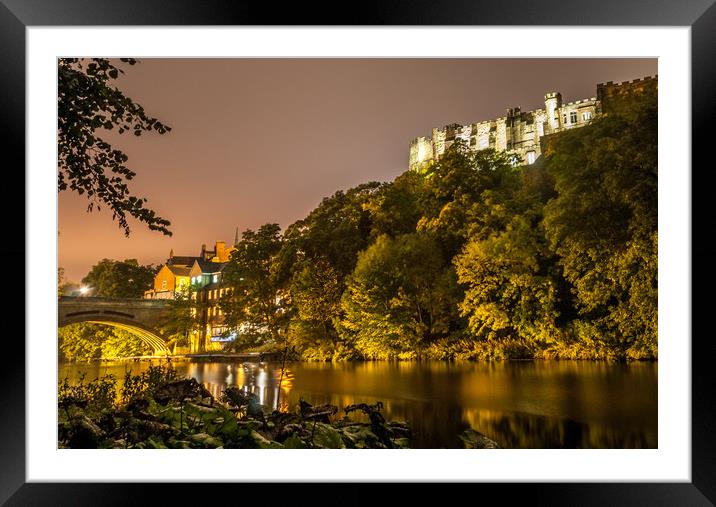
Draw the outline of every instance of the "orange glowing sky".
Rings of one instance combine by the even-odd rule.
[[[108,135],[104,136],[129,156],[127,166],[138,174],[129,184],[133,194],[148,197],[147,206],[171,222],[172,238],[147,230],[142,224],[131,222],[132,233],[127,239],[107,211],[86,213],[87,199],[65,190],[58,196],[59,262],[69,280],[78,282],[98,260],[135,258],[144,264],[165,262],[171,248],[176,255],[198,255],[202,242],[211,247],[216,240],[233,241],[234,233],[269,222],[279,223],[283,228],[310,212],[325,196],[369,180],[389,181],[407,169],[409,140],[452,122],[465,124],[502,116],[508,106],[529,110],[543,106],[543,93],[560,90],[565,101],[594,96],[597,82],[622,81],[657,74],[657,59],[158,59],[143,59],[141,64],[127,68],[116,85],[158,119],[173,128],[167,135]]]

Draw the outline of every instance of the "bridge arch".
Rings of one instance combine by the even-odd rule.
[[[156,301],[132,300],[126,300],[103,298],[62,297],[59,302],[58,321],[58,328],[77,323],[91,323],[107,325],[128,331],[137,336],[151,347],[155,354],[167,355],[171,353],[166,341],[159,330],[160,325],[166,315],[167,305]]]
[[[58,326],[59,327],[80,323],[89,323],[106,325],[130,332],[139,338],[153,349],[155,354],[160,355],[169,354],[170,350],[163,338],[159,336],[153,331],[139,326],[135,324],[129,324],[115,320],[104,319],[100,318],[92,319],[79,319],[70,321],[66,321]]]

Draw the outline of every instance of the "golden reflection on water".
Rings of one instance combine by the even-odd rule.
[[[343,417],[343,407],[355,403],[382,403],[385,419],[408,421],[413,429],[415,447],[462,447],[458,435],[467,428],[477,430],[507,448],[657,448],[657,365],[652,363],[618,364],[569,361],[481,363],[461,362],[407,362],[295,363],[287,364],[282,377],[280,365],[263,363],[197,363],[174,361],[179,374],[196,378],[217,398],[227,386],[235,386],[257,395],[261,403],[270,409],[276,410],[280,398],[281,410],[295,410],[301,398],[313,404],[330,403],[340,408],[337,417]],[[60,380],[66,375],[73,381],[84,371],[88,381],[106,373],[113,373],[120,379],[125,375],[126,363],[96,365],[65,365],[60,367]],[[134,375],[147,368],[150,363],[134,363],[132,368]],[[362,413],[351,413],[352,419],[368,420]]]

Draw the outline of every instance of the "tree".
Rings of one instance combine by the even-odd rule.
[[[425,175],[414,170],[410,170],[398,176],[393,182],[384,184],[363,204],[363,208],[370,213],[372,231],[371,236],[373,240],[382,234],[386,234],[392,237],[415,232],[417,224],[423,214],[423,207],[427,185]]]
[[[140,265],[136,259],[127,259],[123,261],[104,259],[92,267],[87,275],[82,279],[82,283],[92,288],[92,295],[100,297],[129,298],[141,298],[146,290],[151,288],[157,269],[154,265]]]
[[[490,149],[475,151],[470,150],[463,142],[456,142],[448,148],[440,159],[427,167],[424,174],[428,184],[423,199],[423,217],[418,221],[417,230],[432,232],[439,237],[446,255],[452,258],[463,247],[468,238],[485,238],[496,230],[502,230],[512,218],[516,207],[512,202],[519,190],[521,169],[515,165],[516,159],[511,155]]]
[[[457,290],[454,272],[450,266],[446,266],[439,246],[433,238],[424,234],[408,234],[393,239],[385,235],[378,237],[372,245],[359,255],[355,270],[348,280],[347,289],[343,296],[342,304],[345,314],[341,331],[347,339],[353,342],[358,350],[368,358],[415,357],[418,350],[436,339],[447,337],[451,330],[451,324],[457,320]]]
[[[194,332],[203,330],[199,317],[206,306],[206,302],[200,302],[195,298],[196,293],[191,291],[191,287],[185,287],[175,291],[175,298],[167,300],[168,308],[168,314],[166,319],[161,328],[163,334],[169,338],[169,342],[181,346],[185,346],[189,345],[190,339],[190,335]]]
[[[85,194],[90,201],[88,212],[103,205],[108,207],[127,236],[131,233],[127,219],[131,217],[166,235],[172,235],[168,228],[170,222],[156,215],[154,211],[143,206],[148,200],[131,195],[127,183],[136,175],[125,164],[129,157],[101,137],[101,128],[108,131],[117,128],[118,133],[132,132],[137,136],[153,131],[162,134],[169,132],[170,128],[145,113],[143,107],[133,101],[111,83],[124,71],[106,59],[60,58],[58,62],[58,191],[69,189],[81,195]],[[136,59],[122,58],[122,62],[133,66],[137,63]]]
[[[555,341],[559,336],[556,319],[559,315],[560,276],[555,257],[548,247],[541,224],[545,203],[555,195],[553,181],[540,164],[516,168],[500,163],[495,169],[490,170],[489,186],[476,189],[481,203],[471,203],[472,199],[462,201],[470,213],[466,228],[471,232],[464,247],[453,259],[459,281],[465,288],[464,298],[460,305],[461,314],[468,318],[468,327],[472,336],[481,341],[491,341],[490,347],[500,348],[510,341],[518,341],[534,352],[536,345],[544,346]]]
[[[345,278],[353,271],[358,253],[369,245],[372,226],[371,214],[366,206],[383,185],[377,182],[369,182],[325,198],[307,217],[287,227],[276,269],[289,281],[294,310],[290,330],[292,344],[309,357],[316,359],[334,358],[338,349],[345,350],[339,342],[336,326],[340,311],[340,300],[345,287]]]
[[[229,327],[251,335],[263,335],[277,344],[285,334],[290,318],[291,305],[287,274],[280,269],[279,256],[283,241],[278,224],[265,224],[256,231],[248,230],[244,232],[224,271],[224,279],[230,289],[229,294],[220,300],[220,306],[225,315],[225,323]]]
[[[558,196],[546,206],[544,220],[546,235],[552,250],[559,256],[565,277],[572,286],[579,317],[574,327],[578,332],[577,339],[598,343],[610,349],[619,357],[655,357],[657,348],[657,209],[658,167],[657,132],[657,93],[655,88],[642,94],[636,93],[610,102],[608,114],[583,128],[569,131],[554,138],[547,152],[547,169],[554,178]]]
[[[307,322],[314,323],[322,329],[324,341],[332,340],[334,333],[333,321],[339,317],[342,289],[337,271],[324,259],[320,259],[315,262],[304,263],[303,268],[296,272],[291,283],[292,300],[297,308],[297,317]]]
[[[553,260],[541,229],[534,226],[527,217],[517,215],[506,230],[481,241],[477,239],[470,241],[454,261],[459,282],[466,285],[465,298],[460,304],[461,314],[468,317],[469,328],[473,335],[481,340],[519,339],[528,346],[539,344],[543,346],[555,341],[558,335],[555,322],[557,315],[557,290],[550,271]]]
[[[303,261],[310,262],[320,258],[325,259],[338,272],[340,282],[354,269],[357,257],[357,253],[368,246],[371,228],[370,213],[363,208],[382,184],[375,182],[370,182],[348,190],[336,192],[333,196],[325,198],[306,218],[298,221],[288,227],[284,236],[285,252],[281,254],[292,265],[303,267]]]

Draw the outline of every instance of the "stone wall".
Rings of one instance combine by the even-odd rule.
[[[517,108],[508,108],[504,117],[465,125],[453,124],[440,128],[432,128],[432,137],[417,137],[410,144],[409,169],[418,170],[436,158],[440,157],[456,140],[463,140],[473,151],[490,148],[515,154],[523,164],[532,163],[541,153],[540,141],[544,136],[573,128],[584,126],[603,112],[602,101],[657,85],[658,77],[647,77],[629,82],[615,84],[611,82],[598,84],[596,96],[562,104],[562,95],[558,92],[549,92],[544,95],[545,108],[524,112]]]

